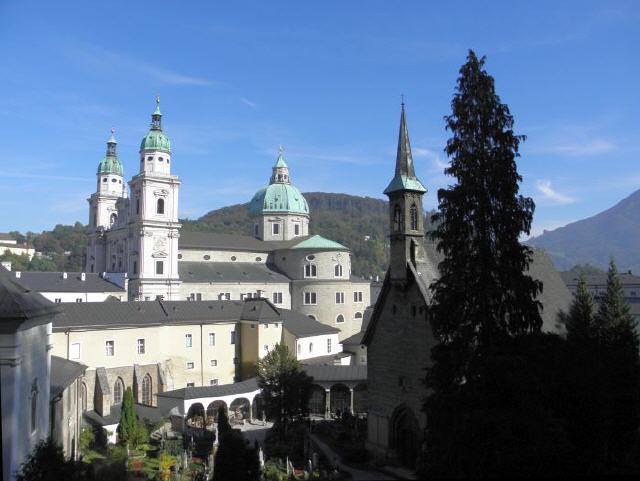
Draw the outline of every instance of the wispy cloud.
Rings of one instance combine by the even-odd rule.
[[[240,101],[247,106],[253,109],[255,109],[257,108],[257,104],[248,99],[244,97],[240,97]]]
[[[87,42],[75,42],[67,46],[67,51],[73,60],[100,72],[107,70],[112,73],[123,72],[128,76],[135,72],[151,78],[161,83],[169,85],[198,86],[211,86],[216,83],[206,78],[188,75],[170,70],[156,64],[115,52]]]
[[[610,152],[615,150],[615,146],[612,142],[602,139],[595,139],[582,143],[575,143],[560,145],[551,148],[552,151],[559,154],[575,157],[590,156],[594,156]]]
[[[540,179],[536,181],[536,187],[538,191],[542,194],[543,198],[557,204],[570,204],[576,202],[575,198],[562,194],[553,189],[549,180],[544,180]]]

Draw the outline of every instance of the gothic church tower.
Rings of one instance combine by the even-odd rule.
[[[403,282],[407,280],[407,263],[411,262],[414,266],[424,261],[424,220],[422,202],[422,196],[427,192],[420,181],[416,178],[406,121],[404,103],[402,103],[399,135],[395,171],[395,175],[383,193],[389,197],[390,223],[391,228],[390,239],[391,246],[389,275],[392,282],[396,281]]]
[[[104,232],[113,228],[118,225],[118,213],[117,204],[119,200],[126,197],[126,190],[123,181],[123,167],[117,156],[116,148],[117,144],[114,136],[114,132],[112,128],[110,137],[107,142],[106,154],[99,164],[97,171],[97,185],[96,192],[92,194],[88,201],[90,205],[89,220],[89,237],[85,268],[86,272],[103,272],[107,270]]]
[[[171,156],[170,141],[162,129],[162,116],[157,97],[150,130],[142,140],[140,147],[140,172],[129,181],[131,198],[129,217],[132,236],[131,249],[128,266],[130,300],[154,300],[159,297],[168,300],[178,300],[180,282],[178,271],[178,242],[180,225],[178,219],[178,194],[180,183],[179,178],[171,173]]]

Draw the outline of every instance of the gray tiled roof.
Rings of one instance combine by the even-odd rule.
[[[259,252],[268,252],[281,249],[287,249],[309,238],[308,236],[302,237],[298,237],[289,241],[263,241],[250,236],[205,232],[182,231],[179,240],[179,249],[204,249]]]
[[[219,397],[233,395],[239,395],[249,393],[258,389],[257,378],[252,378],[247,380],[231,384],[211,386],[188,387],[156,394],[159,397],[166,397],[187,400],[201,398]]]
[[[331,326],[325,325],[307,316],[292,310],[280,309],[281,315],[285,329],[295,336],[297,338],[301,338],[318,335],[338,333],[340,330]]]
[[[111,393],[110,385],[109,384],[107,375],[105,367],[96,367],[96,381],[99,386],[101,391],[103,395],[107,395]]]
[[[157,325],[198,323],[235,322],[241,320],[254,320],[260,322],[273,322],[281,319],[277,314],[281,311],[273,307],[266,299],[257,299],[248,301],[215,300],[199,301],[157,301],[104,303],[106,302],[70,303],[62,305],[62,313],[53,321],[53,331],[78,328],[91,328],[95,329],[110,328],[144,327]]]
[[[64,280],[62,272],[45,272],[21,271],[19,282],[26,287],[41,292],[109,292],[124,293],[125,290],[114,284],[102,278],[96,273],[86,273],[86,280],[82,281],[80,272],[69,272]],[[16,273],[12,272],[11,276],[15,277]]]
[[[83,375],[87,368],[86,365],[56,356],[51,356],[50,395],[52,399],[59,395],[79,377]]]
[[[271,282],[276,283],[289,283],[290,279],[284,275],[262,263],[216,262],[185,262],[179,261],[178,266],[180,279],[184,283],[209,282],[214,282],[221,283],[226,282],[267,283]]]
[[[366,381],[367,377],[367,365],[348,365],[344,366],[340,365],[303,365],[303,369],[308,375],[313,377],[315,381]]]
[[[15,240],[13,237],[6,233],[0,233],[0,241],[5,240]]]
[[[351,357],[352,353],[344,351],[339,353],[321,356],[317,356],[299,361],[303,366],[314,365],[328,365],[330,366],[339,364],[339,361],[344,358]]]
[[[364,329],[357,333],[343,340],[342,343],[344,345],[357,345],[362,344],[363,337],[366,330],[366,328],[364,328]]]
[[[41,323],[49,322],[49,317],[58,313],[60,309],[40,294],[32,289],[26,287],[12,276],[11,272],[7,271],[4,267],[0,266],[0,333],[8,333],[18,331],[23,322],[30,320],[33,325],[37,324],[36,319],[40,319]]]

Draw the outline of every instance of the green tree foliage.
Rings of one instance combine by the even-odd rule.
[[[598,267],[592,265],[588,263],[584,264],[578,264],[573,266],[569,271],[577,275],[585,275],[583,276],[598,274],[604,274],[606,271]]]
[[[148,435],[145,424],[139,420],[135,408],[131,387],[129,385],[125,391],[121,407],[121,416],[117,431],[119,444],[127,445],[131,448],[134,448],[148,441]]]
[[[624,299],[615,263],[611,260],[607,276],[607,289],[599,304],[598,311],[594,312],[593,303],[582,278],[569,313],[563,320],[567,329],[567,338],[574,361],[568,365],[571,372],[569,383],[577,397],[572,404],[578,407],[570,414],[571,426],[575,426],[573,438],[578,450],[586,455],[581,462],[588,474],[617,474],[637,470],[637,464],[630,461],[637,458],[640,397],[640,362],[638,340],[635,322]]]
[[[249,446],[240,432],[236,430],[230,429],[221,436],[218,450],[215,456],[214,465],[214,481],[225,481],[229,480],[248,481],[257,481],[260,476],[260,469],[257,451],[253,447]]]
[[[38,443],[23,465],[21,466],[21,470],[16,476],[17,481],[57,481],[61,480],[72,481],[87,479],[83,464],[65,459],[62,448],[49,438]]]
[[[232,429],[230,424],[228,418],[227,410],[224,405],[220,405],[218,409],[217,421],[218,425],[218,435],[221,436],[228,432]]]
[[[313,379],[300,369],[300,364],[291,354],[286,346],[282,344],[276,344],[275,348],[257,362],[258,385],[260,388],[267,417],[274,420],[279,429],[282,439],[286,438],[287,425],[294,420],[302,418],[308,414],[308,405]]]
[[[431,323],[438,342],[431,352],[433,363],[427,374],[427,385],[434,390],[426,401],[427,419],[431,420],[427,435],[427,473],[438,476],[457,475],[490,476],[519,463],[536,462],[528,453],[527,446],[539,454],[548,453],[543,444],[555,438],[556,425],[550,426],[548,413],[519,394],[532,392],[520,380],[520,376],[533,377],[532,368],[515,354],[513,346],[518,339],[539,333],[542,322],[539,302],[534,299],[542,288],[542,284],[525,274],[531,260],[531,250],[518,242],[522,233],[529,233],[535,206],[532,200],[519,194],[520,177],[516,164],[520,143],[526,138],[513,133],[513,117],[495,92],[494,80],[484,69],[485,58],[478,59],[472,50],[461,69],[452,103],[452,114],[446,117],[447,128],[453,133],[445,149],[451,164],[444,172],[456,179],[454,184],[438,192],[439,212],[432,216],[435,227],[432,235],[444,257],[439,266],[440,278],[432,284]],[[496,399],[495,393],[506,392],[510,401]],[[552,431],[540,431],[543,425]],[[489,456],[483,465],[482,456]]]

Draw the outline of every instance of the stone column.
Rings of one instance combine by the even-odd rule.
[[[330,419],[331,415],[330,405],[330,388],[325,388],[325,419]]]
[[[350,399],[350,412],[353,416],[354,412],[354,391],[353,387],[349,387]]]

